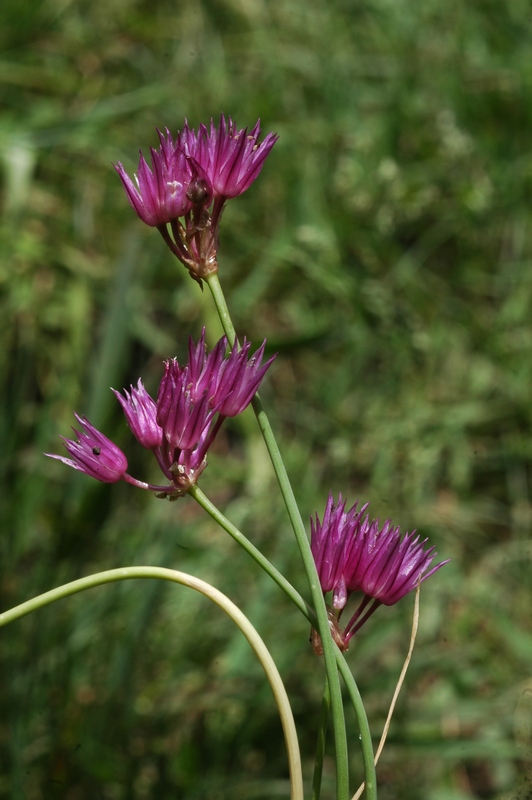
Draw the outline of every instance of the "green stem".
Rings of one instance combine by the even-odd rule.
[[[236,334],[221,285],[217,273],[208,276],[205,280],[209,287],[224,331],[230,345],[233,346],[234,342],[236,338]]]
[[[196,484],[190,488],[188,492],[211,517],[237,542],[278,585],[294,603],[297,607],[310,622],[315,625],[315,616],[313,611],[297,591],[277,569],[247,538],[243,533],[226,518],[223,514],[206,496]]]
[[[274,661],[261,638],[245,615],[229,598],[206,582],[182,572],[158,567],[139,567],[135,566],[106,571],[77,580],[47,592],[0,614],[0,627],[63,598],[94,587],[113,582],[134,579],[159,579],[173,582],[190,587],[207,597],[221,608],[233,621],[245,636],[260,662],[270,683],[278,708],[283,728],[289,763],[291,790],[291,800],[304,800],[302,774],[298,740],[294,721],[288,697],[283,683]]]
[[[295,604],[312,625],[316,625],[315,614],[297,591],[265,556],[223,514],[206,496],[198,486],[193,486],[188,492],[199,504],[270,576]],[[369,800],[376,800],[376,789],[375,768],[372,741],[365,709],[356,683],[342,653],[337,648],[335,652],[338,668],[344,681],[354,708],[360,733],[366,779],[366,795]],[[323,698],[313,783],[313,800],[319,798],[321,782],[321,777],[330,704],[330,694],[326,682]]]
[[[325,683],[322,701],[317,743],[312,788],[312,800],[319,800],[321,792],[321,787],[326,736],[329,718],[330,702],[330,694],[327,681]]]
[[[359,729],[363,760],[365,777],[365,791],[367,800],[377,800],[377,792],[376,771],[375,767],[373,745],[366,712],[358,687],[344,656],[337,648],[336,650],[336,657],[338,668],[346,686],[351,702],[354,708]]]
[[[336,755],[337,800],[348,800],[349,792],[348,754],[344,712],[335,653],[336,647],[330,635],[327,613],[324,599],[307,535],[281,454],[268,419],[257,393],[252,402],[256,417],[268,450],[298,545],[309,585],[317,620],[317,626],[322,642],[325,666],[331,698],[331,709]],[[217,274],[207,276],[206,281],[212,294],[223,327],[230,344],[234,343],[236,334]]]

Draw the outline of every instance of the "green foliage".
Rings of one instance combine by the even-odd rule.
[[[529,6],[523,0],[409,3],[383,0],[239,0],[5,2],[0,7],[3,197],[0,236],[0,425],[2,489],[0,553],[2,609],[91,571],[129,564],[172,566],[210,580],[242,606],[271,648],[290,691],[309,777],[324,671],[308,645],[308,626],[242,552],[188,499],[163,504],[125,485],[102,486],[41,456],[58,449],[77,409],[124,447],[136,477],[150,476],[149,460],[135,449],[108,386],[125,387],[139,377],[155,392],[164,358],[185,353],[187,338],[206,322],[211,343],[221,334],[207,293],[202,294],[154,233],[135,219],[111,163],[136,168],[137,149],[156,145],[155,126],[177,129],[186,116],[193,126],[223,111],[244,126],[257,120],[281,135],[256,185],[226,208],[221,233],[220,276],[239,331],[258,344],[265,337],[279,357],[262,394],[277,426],[304,515],[323,510],[328,490],[371,501],[373,513],[428,536],[452,563],[423,586],[420,637],[379,770],[381,799],[452,800],[514,797],[530,773],[532,753],[514,741],[514,712],[532,674],[530,531],[532,281],[531,190],[532,84]],[[173,798],[219,800],[287,796],[286,766],[272,698],[246,644],[205,602],[176,589],[144,584],[102,588],[41,612],[1,631],[0,797],[8,800]],[[305,594],[290,531],[253,418],[243,415],[218,442],[200,486]],[[355,639],[349,656],[377,739],[408,644],[410,600],[380,610]],[[355,723],[350,716],[354,788],[361,775]],[[327,761],[324,796],[328,798],[335,770]]]

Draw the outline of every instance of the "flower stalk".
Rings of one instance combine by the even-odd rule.
[[[267,558],[247,538],[243,533],[226,518],[223,514],[207,497],[197,485],[190,487],[188,493],[256,562],[277,584],[292,601],[301,612],[311,623],[315,624],[315,614],[298,592]]]
[[[252,405],[271,460],[296,539],[309,585],[319,633],[322,638],[325,667],[331,698],[331,709],[336,758],[337,800],[347,800],[349,792],[348,753],[344,713],[335,654],[336,646],[329,635],[329,624],[324,600],[306,532],[296,499],[274,434],[258,394],[252,399]],[[206,279],[218,312],[223,327],[230,344],[236,343],[236,334],[217,274],[212,274]]]

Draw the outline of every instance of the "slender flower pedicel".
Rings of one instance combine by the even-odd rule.
[[[323,593],[333,592],[334,617],[338,622],[351,593],[362,592],[364,597],[343,631],[343,649],[347,649],[349,641],[379,606],[394,604],[449,561],[443,561],[428,570],[436,554],[434,547],[424,549],[427,539],[420,542],[420,536],[415,537],[415,532],[407,534],[401,539],[399,526],[394,528],[389,519],[380,530],[378,519],[370,522],[368,516],[364,517],[367,504],[358,509],[358,502],[349,511],[345,510],[346,501],[340,495],[337,505],[330,493],[323,520],[311,519],[311,547]],[[330,614],[329,620],[332,629],[334,624]]]

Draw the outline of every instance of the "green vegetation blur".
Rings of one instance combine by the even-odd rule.
[[[136,170],[139,149],[157,145],[155,127],[177,129],[229,114],[241,128],[261,118],[263,130],[281,134],[258,180],[244,196],[228,202],[221,228],[220,277],[239,333],[279,354],[262,390],[305,516],[323,512],[328,492],[371,502],[371,513],[428,537],[450,564],[423,585],[417,646],[378,770],[381,800],[513,800],[530,797],[532,775],[531,432],[532,410],[532,17],[526,0],[305,0],[3,0],[0,9],[0,154],[3,179],[0,239],[0,459],[1,468],[0,601],[3,610],[52,587],[99,570],[134,564],[174,567],[212,582],[241,606],[269,645],[287,685],[301,737],[305,774],[310,782],[324,670],[308,644],[308,625],[283,595],[189,497],[169,504],[123,484],[104,486],[41,454],[59,451],[77,410],[125,449],[136,478],[158,480],[155,462],[134,442],[110,388],[128,387],[140,377],[155,394],[165,357],[185,357],[188,335],[198,336],[205,323],[211,345],[222,334],[208,291],[202,293],[154,232],[141,223],[130,208],[112,162]],[[219,611],[187,590],[150,581],[102,587],[43,610],[0,630],[0,798],[4,800],[271,800],[289,795],[282,734],[269,687],[248,646]],[[253,416],[247,412],[220,435],[201,480],[202,489],[308,597],[294,541]],[[355,637],[348,655],[377,741],[410,638],[412,596],[392,608],[381,608]],[[356,723],[348,711],[353,792],[362,776]],[[331,742],[324,770],[323,800],[335,796]]]

